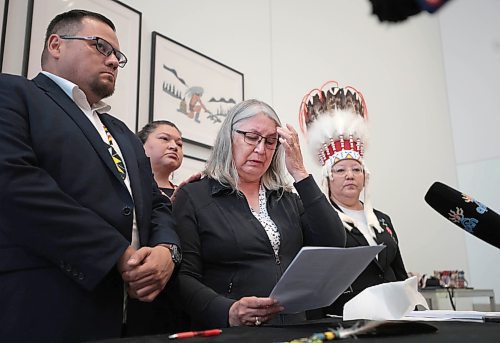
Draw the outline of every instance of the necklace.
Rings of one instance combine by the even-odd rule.
[[[160,187],[159,189],[160,191],[162,195],[163,195],[170,199],[170,198]]]
[[[164,191],[167,189],[172,189],[172,194],[173,194],[174,189],[175,191],[175,185],[174,188],[159,188],[160,191],[162,195],[163,195],[168,198],[170,203],[172,203],[172,196],[171,194],[170,196]]]

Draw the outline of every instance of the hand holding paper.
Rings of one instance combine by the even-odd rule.
[[[303,247],[291,263],[270,294],[270,298],[276,299],[284,308],[283,313],[295,313],[311,309],[319,308],[331,305],[351,284],[385,246],[368,246],[348,248],[318,247]]]

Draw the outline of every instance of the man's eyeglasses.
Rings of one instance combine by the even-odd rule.
[[[274,150],[277,148],[278,138],[277,136],[271,137],[266,137],[261,135],[254,132],[250,132],[238,130],[233,130],[236,132],[243,135],[244,136],[244,140],[246,143],[251,145],[256,146],[263,140],[264,140],[264,144],[266,148],[270,150]]]
[[[354,167],[350,168],[340,167],[332,168],[332,171],[333,175],[341,177],[345,177],[349,170],[354,176],[358,176],[364,173],[364,169],[360,166],[358,167]]]
[[[113,48],[111,44],[105,40],[99,37],[95,36],[80,36],[60,35],[60,39],[77,40],[95,41],[95,46],[97,50],[102,54],[107,57],[114,53],[117,59],[118,59],[118,63],[119,67],[123,68],[126,64],[128,60],[125,55],[121,52]]]

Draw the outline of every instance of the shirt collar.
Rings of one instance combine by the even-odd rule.
[[[83,109],[88,110],[96,111],[99,113],[105,113],[110,111],[111,107],[109,104],[107,104],[101,100],[91,106],[88,101],[84,92],[77,85],[72,82],[61,77],[46,71],[42,71],[42,73],[48,77],[58,85],[78,106]]]

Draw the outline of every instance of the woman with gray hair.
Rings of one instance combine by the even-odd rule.
[[[265,322],[281,323],[305,319],[304,315],[277,315],[284,309],[277,301],[268,297],[274,286],[302,246],[307,245],[344,247],[345,233],[339,217],[304,166],[297,133],[291,125],[283,127],[276,113],[269,105],[257,100],[247,100],[233,107],[229,112],[218,134],[204,173],[207,177],[179,188],[173,211],[176,218],[184,256],[178,275],[177,291],[185,309],[190,313],[192,329],[249,325],[259,325]],[[294,186],[299,195],[292,193],[292,187],[287,181],[291,175],[294,180]]]

